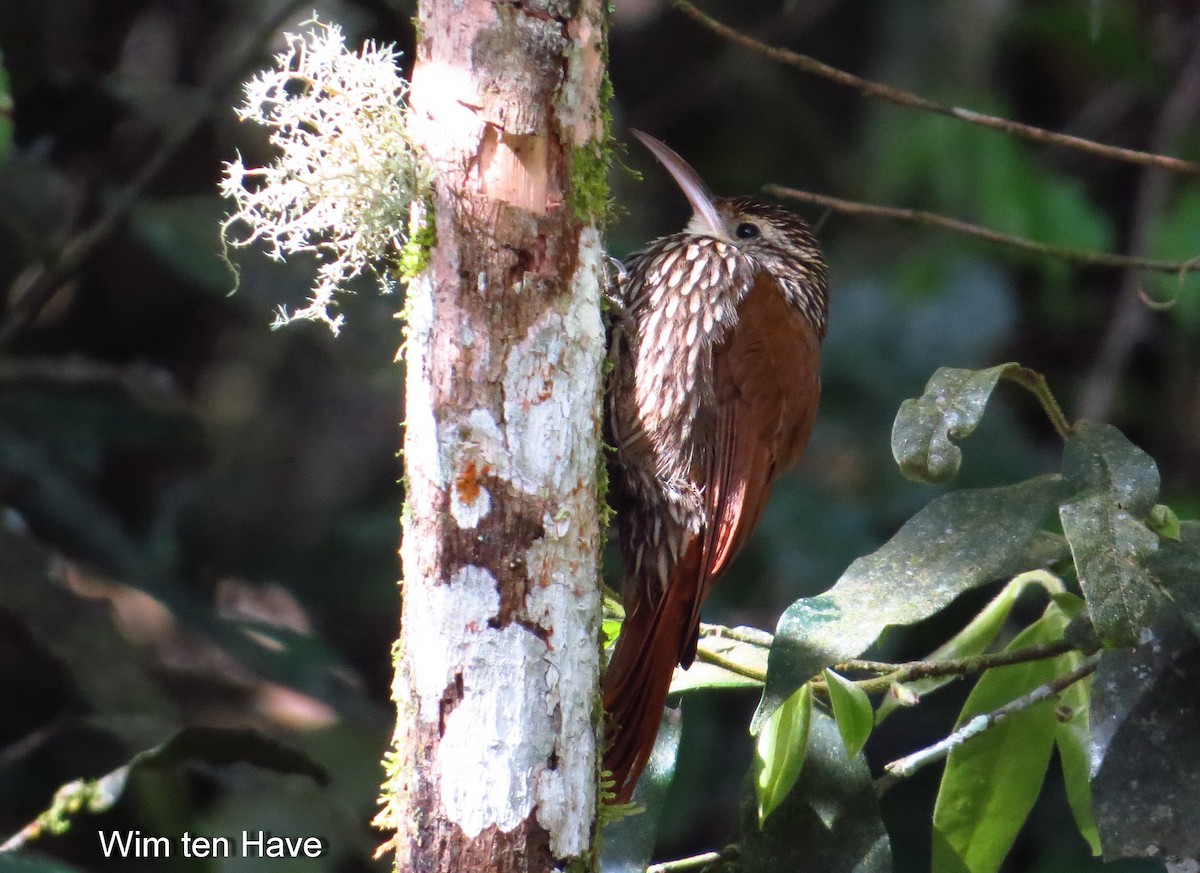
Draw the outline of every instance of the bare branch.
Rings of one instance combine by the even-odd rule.
[[[893,684],[909,682],[927,678],[973,675],[991,669],[1021,663],[1058,657],[1074,650],[1074,645],[1064,640],[1012,650],[949,660],[917,661],[894,665],[886,674],[869,679],[859,680],[856,684],[868,694],[886,692]],[[843,672],[840,668],[865,670],[878,673],[883,672],[881,668],[890,666],[877,662],[858,662],[852,661],[842,665],[834,665],[835,672]],[[813,687],[820,692],[824,689],[824,679],[816,679]]]
[[[1179,261],[1145,258],[1091,250],[1056,246],[1002,233],[977,225],[926,211],[868,204],[775,185],[766,185],[764,191],[778,197],[813,203],[849,215],[897,220],[949,230],[1013,248],[1082,265],[1145,270],[1184,276],[1200,267],[1200,258]]]
[[[852,659],[831,665],[830,669],[841,674],[848,672],[869,672],[879,674],[890,674],[899,669],[902,665],[893,663],[858,659]]]
[[[203,92],[199,108],[179,125],[165,134],[157,149],[145,162],[133,180],[110,199],[106,208],[91,224],[76,233],[48,260],[22,272],[9,290],[8,299],[15,301],[6,317],[0,324],[0,349],[8,345],[26,327],[31,324],[69,278],[80,269],[86,259],[108,238],[181,146],[192,137],[217,104],[220,96],[237,85],[254,59],[260,56],[280,27],[303,3],[298,0],[291,0],[263,23],[245,53]]]
[[[697,649],[696,658],[701,661],[721,668],[729,672],[747,678],[763,685],[766,680],[766,672],[701,647]]]
[[[925,766],[945,758],[954,749],[973,737],[980,735],[1007,717],[1053,698],[1059,693],[1094,672],[1101,656],[1097,653],[1088,658],[1077,668],[988,713],[977,715],[960,728],[936,744],[892,762],[884,767],[885,775],[876,782],[877,790],[881,793],[898,780],[912,775]]]
[[[755,628],[742,626],[735,627],[703,623],[700,626],[700,634],[705,637],[724,638],[763,648],[770,649],[773,643],[773,635],[765,631]]]
[[[909,91],[862,78],[797,52],[768,45],[738,31],[707,15],[687,0],[673,0],[675,5],[694,20],[725,39],[776,61],[854,89],[865,95],[885,100],[894,104],[950,117],[1034,141],[1069,148],[1098,156],[1191,175],[1200,175],[1200,164],[1174,157],[1108,145],[1080,137],[1064,134],[938,102]]]
[[[707,852],[685,858],[653,864],[646,869],[646,873],[678,873],[682,871],[702,868],[712,864],[738,858],[738,851],[736,846],[730,846],[721,852]]]
[[[1108,419],[1121,376],[1125,371],[1136,347],[1147,335],[1153,324],[1152,312],[1163,308],[1151,303],[1142,289],[1141,276],[1130,270],[1121,283],[1111,317],[1098,351],[1095,364],[1087,374],[1079,394],[1077,413],[1080,417],[1100,421]],[[1174,148],[1180,142],[1195,120],[1200,100],[1200,18],[1191,29],[1193,44],[1173,90],[1159,114],[1152,143],[1159,150]],[[1136,190],[1130,224],[1128,251],[1139,256],[1149,248],[1153,226],[1169,202],[1172,178],[1160,170],[1149,170],[1143,173]],[[1180,273],[1180,287],[1186,275]]]
[[[1057,657],[1077,649],[1069,641],[1061,640],[1018,649],[947,660],[932,660],[897,663],[857,660],[841,662],[831,667],[837,672],[867,672],[880,674],[872,678],[859,680],[855,683],[867,693],[884,693],[894,684],[936,677],[973,675],[998,667]],[[765,682],[766,676],[761,669],[700,646],[696,659],[760,683]],[[728,628],[723,626],[703,624],[700,635],[710,638],[728,638],[751,645],[770,648],[771,634],[748,628]],[[823,678],[812,679],[816,691],[823,692],[825,687]]]

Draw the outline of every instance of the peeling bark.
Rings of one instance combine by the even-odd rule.
[[[594,720],[599,654],[597,462],[600,376],[604,347],[599,301],[604,252],[595,216],[582,217],[572,203],[573,159],[584,148],[596,149],[605,136],[599,103],[604,29],[598,0],[499,2],[477,0],[425,0],[418,11],[419,40],[411,94],[413,134],[434,165],[430,215],[437,235],[427,268],[409,285],[405,457],[408,488],[402,547],[403,609],[394,694],[399,710],[389,812],[396,833],[397,869],[408,871],[549,871],[573,863],[584,869],[590,853],[596,809],[597,729]]]

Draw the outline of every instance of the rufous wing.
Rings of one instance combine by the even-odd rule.
[[[694,605],[693,628],[699,628],[699,606],[760,521],[776,475],[797,460],[809,438],[816,415],[820,389],[819,364],[820,339],[810,323],[787,303],[769,274],[760,274],[739,308],[737,330],[714,354],[713,444],[704,491],[706,515],[699,558],[700,594]],[[695,657],[695,632],[680,657],[685,666]]]
[[[712,436],[711,452],[700,456],[706,523],[687,545],[657,600],[638,590],[629,599],[624,626],[604,679],[604,702],[611,726],[604,767],[613,774],[613,803],[627,803],[651,753],[675,664],[690,665],[695,656],[701,603],[745,542],[761,517],[775,475],[798,458],[812,429],[819,392],[819,336],[803,317],[787,305],[773,279],[761,273],[739,306],[736,330],[713,351],[714,403],[700,414],[710,417],[705,431]]]

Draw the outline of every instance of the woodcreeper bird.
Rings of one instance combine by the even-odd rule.
[[[697,649],[700,606],[759,521],[776,475],[799,458],[814,423],[820,390],[819,353],[827,322],[827,272],[817,243],[805,221],[781,207],[749,197],[713,197],[697,173],[677,154],[658,139],[633,131],[677,181],[695,212],[684,231],[659,239],[629,258],[618,297],[620,309],[607,397],[608,438],[614,447],[611,494],[625,567],[622,589],[626,617],[603,681],[603,697],[609,720],[604,766],[613,776],[611,803],[627,803],[651,753],[675,665],[690,666]]]

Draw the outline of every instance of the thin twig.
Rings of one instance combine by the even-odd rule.
[[[34,820],[12,835],[0,844],[0,854],[14,852],[39,837],[44,829],[40,820]]]
[[[1070,148],[1109,159],[1119,160],[1191,175],[1200,175],[1200,164],[1169,156],[1108,145],[1080,137],[1064,134],[938,102],[909,91],[862,78],[796,52],[768,45],[736,30],[704,13],[688,0],[673,0],[674,5],[693,19],[721,37],[776,61],[854,89],[865,95],[885,100],[898,105],[943,115],[1038,142]]]
[[[1035,645],[1019,649],[973,656],[958,659],[910,662],[893,666],[893,670],[885,675],[856,682],[859,688],[869,694],[886,692],[893,684],[910,682],[927,678],[974,675],[990,669],[1058,657],[1075,649],[1066,639],[1055,642]],[[824,688],[824,679],[815,679],[814,689],[820,691]],[[877,668],[883,664],[870,668],[872,672],[879,672]]]
[[[15,301],[0,327],[0,348],[5,347],[32,322],[58,292],[64,282],[77,272],[89,256],[108,238],[177,151],[198,129],[216,105],[219,96],[237,84],[247,66],[260,54],[278,29],[302,4],[301,0],[292,0],[265,22],[251,46],[237,62],[231,65],[229,74],[221,77],[206,89],[196,113],[165,134],[155,151],[132,180],[109,200],[104,211],[94,222],[71,237],[45,262],[22,274],[8,294],[10,300]]]
[[[768,632],[756,628],[741,626],[735,627],[703,623],[700,626],[700,633],[701,637],[724,638],[770,650],[774,640],[773,635]]]
[[[1159,307],[1151,306],[1143,291],[1141,277],[1131,270],[1123,279],[1095,362],[1088,370],[1079,393],[1077,413],[1082,418],[1103,421],[1109,417],[1118,384],[1138,344],[1146,337],[1154,322],[1150,311]],[[1189,30],[1193,43],[1188,57],[1182,66],[1173,91],[1165,102],[1156,122],[1152,145],[1159,150],[1174,148],[1191,129],[1200,106],[1200,16]],[[1148,250],[1155,224],[1163,215],[1172,191],[1172,178],[1160,170],[1147,170],[1139,180],[1130,217],[1127,249],[1133,254],[1142,254]],[[1180,273],[1179,284],[1181,290],[1185,273]]]
[[[776,185],[766,185],[764,191],[778,197],[813,203],[845,214],[906,221],[912,223],[940,228],[980,238],[995,243],[1074,263],[1095,266],[1146,270],[1180,275],[1196,269],[1200,264],[1195,258],[1184,261],[1145,258],[1100,251],[1056,246],[998,232],[984,227],[934,213],[912,209],[882,206],[853,201]]]
[[[719,852],[707,852],[689,857],[651,865],[646,869],[646,873],[672,873],[699,868],[709,864],[718,862],[723,858]]]
[[[696,654],[698,660],[724,669],[729,672],[763,684],[766,680],[766,672],[741,663],[704,648],[698,648]]]
[[[952,675],[969,675],[996,668],[1058,657],[1074,650],[1074,646],[1068,640],[1059,640],[1054,642],[1038,644],[1022,648],[943,661],[918,661],[905,664],[888,678],[894,681],[906,682]]]
[[[712,851],[685,858],[653,864],[646,868],[646,873],[678,873],[678,871],[692,870],[723,861],[732,860],[738,857],[739,852],[736,846],[729,846],[720,852]]]
[[[1146,289],[1139,284],[1136,294],[1137,299],[1148,309],[1155,312],[1167,312],[1173,309],[1178,303],[1180,295],[1181,289],[1176,289],[1175,293],[1168,299],[1160,300],[1153,299],[1145,290]]]
[[[931,746],[887,764],[884,768],[885,774],[875,785],[880,794],[898,780],[912,775],[923,767],[947,757],[953,749],[984,732],[1009,716],[1051,699],[1070,686],[1085,678],[1096,670],[1100,657],[1098,653],[1089,657],[1077,668],[988,713],[977,715],[947,737]]]
[[[873,678],[857,680],[856,684],[868,694],[886,692],[895,684],[936,677],[973,675],[990,669],[1038,660],[1054,658],[1075,650],[1074,646],[1066,639],[1019,649],[954,659],[893,663],[863,660],[849,660],[835,664],[832,669],[840,673],[858,671],[880,674]],[[702,647],[697,649],[697,659],[763,684],[767,675],[761,670]],[[760,634],[769,637],[767,633],[749,628],[732,629],[717,625],[701,625],[702,635],[711,638],[728,638],[756,645]],[[823,678],[814,678],[813,683],[816,690],[823,693],[825,686]]]
[[[847,672],[855,671],[882,674],[893,673],[903,665],[894,663],[857,659],[851,659],[831,665],[830,669],[841,674]]]
[[[61,716],[0,749],[0,767],[8,768],[30,755],[58,737],[68,726],[66,719]]]

